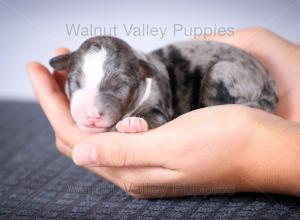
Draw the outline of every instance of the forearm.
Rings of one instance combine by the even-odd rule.
[[[238,177],[240,191],[257,191],[288,194],[291,195],[300,196],[300,125],[296,123],[283,120],[281,118],[274,116],[270,116],[271,120],[264,120],[259,124],[252,141],[242,152],[241,159],[239,163],[239,179]]]

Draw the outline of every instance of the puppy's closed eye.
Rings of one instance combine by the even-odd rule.
[[[72,74],[71,73],[68,77],[69,86],[70,86],[72,90],[75,90],[81,88],[80,80],[78,79],[78,75]]]

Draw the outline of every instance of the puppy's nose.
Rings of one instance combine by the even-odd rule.
[[[90,108],[92,109],[87,109],[86,111],[86,115],[88,119],[94,121],[100,119],[101,116],[100,115],[96,108]]]

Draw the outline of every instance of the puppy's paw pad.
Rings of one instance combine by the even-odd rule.
[[[126,133],[134,133],[143,132],[148,130],[148,125],[146,121],[142,118],[136,117],[128,117],[117,123],[116,128],[119,132]]]

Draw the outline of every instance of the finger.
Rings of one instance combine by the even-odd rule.
[[[179,179],[181,184],[182,180],[182,173],[175,171],[157,167],[132,167],[128,168],[102,167],[96,167],[94,168],[87,168],[97,174],[102,176],[115,184],[121,188],[130,195],[137,198],[150,198],[159,197],[174,196],[180,192],[183,196],[182,187],[176,188],[177,185],[182,186],[178,184]]]
[[[62,92],[65,94],[65,84],[67,77],[67,71],[54,71],[53,74],[52,74],[59,86]],[[70,50],[67,48],[62,47],[60,48],[56,48],[53,53],[55,57],[56,56],[57,56],[65,54],[70,53]]]
[[[112,132],[104,133],[95,135],[85,140],[74,148],[73,153],[73,161],[78,165],[92,165],[108,167],[127,167],[138,166],[165,167],[165,161],[168,157],[165,153],[166,151],[161,146],[164,141],[162,137],[165,134],[160,134],[156,129],[148,132],[133,134],[127,134]],[[162,143],[159,143],[158,138]]]
[[[89,170],[101,176],[117,185],[121,188],[129,193],[133,192],[136,193],[137,185],[141,185],[146,183],[147,185],[154,184],[168,184],[173,181],[174,177],[176,177],[177,172],[175,171],[162,168],[152,167],[121,168],[116,168],[98,167],[92,166],[94,167],[85,167]],[[56,138],[56,144],[59,151],[64,155],[68,157],[72,157],[72,149],[66,145],[58,138]]]
[[[55,57],[56,56],[57,56],[65,54],[70,53],[70,50],[69,49],[64,47],[59,47],[61,48],[56,48],[53,53]]]
[[[130,195],[136,198],[146,198],[146,196],[150,193],[145,193],[143,190],[143,185],[141,184],[136,184],[127,180],[123,180],[118,178],[116,174],[116,170],[120,168],[95,167],[88,167],[87,169],[96,174],[102,176],[102,177],[116,185]]]
[[[66,156],[70,158],[72,158],[72,148],[63,143],[60,139],[61,138],[56,137],[56,146],[57,148],[60,152],[61,153]]]
[[[266,31],[265,29],[261,28],[243,28],[241,29],[233,30],[226,33],[221,32],[223,33],[222,34],[218,33],[214,35],[208,35],[210,36],[204,35],[199,35],[194,37],[194,39],[199,40],[217,41],[232,45],[245,50],[251,53],[253,53],[252,49],[253,47],[253,42],[257,43],[256,39],[259,39]]]
[[[65,85],[67,78],[67,72],[60,72],[55,71],[52,75],[59,87],[61,92],[65,95],[66,95],[65,90]]]
[[[61,91],[58,85],[54,79],[50,74],[46,67],[37,62],[32,62],[27,65],[27,69],[37,98],[40,104],[55,132],[62,140],[66,145],[73,146],[80,140],[88,136],[87,134],[82,132],[76,125],[71,116],[69,108],[69,103],[65,95]]]
[[[110,175],[118,179],[124,183],[137,185],[148,184],[155,184],[164,185],[173,183],[175,180],[181,173],[175,170],[172,170],[160,167],[130,167],[120,168],[112,167],[108,167],[106,171],[107,172],[111,172]]]

